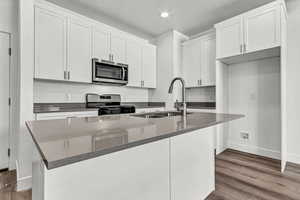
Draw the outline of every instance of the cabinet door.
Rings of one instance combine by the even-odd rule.
[[[69,19],[69,30],[68,61],[68,69],[70,73],[70,81],[81,82],[85,82],[90,83],[92,78],[91,71],[92,73],[91,60],[91,26],[79,20],[73,19]]]
[[[249,12],[244,15],[244,19],[245,41],[246,47],[245,52],[252,52],[280,46],[280,6],[270,6],[272,7],[266,6],[262,7]]]
[[[148,44],[143,46],[142,55],[142,73],[143,87],[148,88],[156,88],[156,71],[157,67],[156,50],[156,46]]]
[[[242,16],[238,16],[216,25],[217,48],[217,58],[224,58],[238,55],[242,54],[243,34]]]
[[[207,36],[209,37],[205,37],[202,41],[201,48],[202,46],[201,53],[201,86],[210,86],[215,85],[216,73],[216,41],[214,37],[215,36]]]
[[[49,170],[45,176],[45,200],[63,200],[67,199],[78,200],[87,199],[87,194],[89,199],[118,200],[170,200],[169,175],[169,140],[166,139],[132,148],[101,156],[81,162],[77,162],[72,165],[57,168],[53,171]],[[81,176],[79,181],[77,175],[84,172],[84,176]]]
[[[201,53],[201,41],[200,39],[196,39],[186,42],[183,46],[183,75],[186,82],[186,87],[198,87],[200,82],[201,66],[201,57],[200,59]]]
[[[204,199],[214,190],[215,180],[214,176],[215,171],[214,156],[214,131],[213,127],[204,129],[198,130],[182,135],[171,138],[170,152],[171,156],[170,160],[171,162],[170,166],[171,168],[171,192],[172,200],[195,200]]]
[[[142,49],[141,45],[133,41],[127,41],[126,49],[127,55],[127,62],[129,70],[128,81],[128,86],[137,87],[141,87],[142,75]]]
[[[97,58],[100,60],[109,60],[110,48],[110,33],[107,31],[103,29],[96,27],[93,30],[93,58]]]
[[[112,35],[111,33],[111,51],[112,57],[114,62],[119,63],[126,63],[126,40],[122,37],[118,35],[113,33]]]
[[[64,80],[64,72],[66,69],[66,18],[63,16],[57,13],[36,7],[35,10],[35,78],[47,79],[58,80]]]

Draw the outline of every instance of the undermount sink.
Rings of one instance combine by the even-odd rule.
[[[146,118],[162,118],[167,117],[178,116],[182,115],[182,113],[177,111],[173,111],[169,112],[163,112],[147,113],[139,114],[131,115],[135,117]],[[187,114],[191,114],[189,111]]]

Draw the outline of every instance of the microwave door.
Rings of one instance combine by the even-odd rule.
[[[123,71],[121,67],[116,66],[100,65],[101,66],[97,65],[95,71],[95,77],[99,80],[114,80],[119,81],[123,80]]]

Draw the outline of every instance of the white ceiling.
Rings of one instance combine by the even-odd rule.
[[[171,29],[174,29],[190,36],[201,32],[211,28],[214,24],[223,20],[264,4],[274,0],[49,0],[59,4],[70,5],[79,7],[81,6],[91,11],[91,13],[99,13],[99,15],[108,17],[114,21],[126,26],[136,29],[143,33],[153,37],[161,34]],[[160,18],[160,11],[170,11],[171,16],[167,19]]]

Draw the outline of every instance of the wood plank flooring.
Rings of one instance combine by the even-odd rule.
[[[272,159],[231,150],[227,150],[216,157],[216,189],[206,200],[300,200],[300,166],[291,164],[288,164],[286,171],[282,174],[280,171],[280,161]]]
[[[232,150],[227,150],[216,157],[216,190],[205,200],[300,200],[300,165],[288,164],[287,169],[283,175],[280,171],[280,161],[272,159],[249,154],[244,153]],[[0,200],[31,200],[31,191],[15,192],[15,187],[16,175],[15,170],[11,172],[4,172],[0,173]]]
[[[6,171],[0,173],[0,200],[31,200],[31,190],[26,191],[18,192],[15,191],[16,181],[16,171]]]

